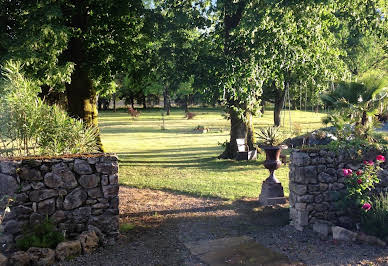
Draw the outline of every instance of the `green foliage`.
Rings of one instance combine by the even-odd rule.
[[[385,112],[388,99],[388,79],[379,72],[376,73],[372,72],[363,77],[362,83],[342,83],[338,84],[334,91],[322,96],[324,101],[331,104],[338,109],[322,121],[327,124],[331,123],[337,130],[337,137],[341,140],[348,140],[352,138],[358,138],[365,139],[371,142],[376,142],[374,135],[375,128],[380,126],[379,116]]]
[[[257,145],[277,146],[281,144],[285,139],[285,135],[282,132],[279,127],[268,127],[264,128],[259,128],[257,133],[256,134],[258,141]]]
[[[136,61],[136,57],[141,49],[141,41],[144,37],[140,33],[144,24],[144,8],[141,0],[126,1],[122,0],[112,1],[105,0],[93,1],[32,1],[15,0],[11,2],[0,0],[0,13],[2,28],[0,46],[0,60],[7,59],[14,59],[23,61],[26,74],[38,81],[40,85],[48,85],[61,90],[65,89],[65,83],[69,83],[72,79],[71,75],[77,67],[87,69],[91,79],[106,84],[112,81],[112,77],[125,66]],[[77,51],[78,47],[82,51]]]
[[[59,106],[50,106],[44,103],[38,96],[40,90],[36,83],[24,77],[20,71],[21,67],[20,63],[10,61],[4,68],[3,76],[5,77],[1,82],[0,88],[1,92],[0,101],[0,138],[2,147],[0,153],[7,156],[34,155],[53,155],[92,152],[97,150],[96,141],[97,129],[90,127],[85,127],[82,121],[71,118]]]
[[[124,224],[120,224],[120,232],[122,233],[126,233],[132,230],[136,227],[134,224],[128,223],[122,223]]]
[[[388,152],[388,143],[381,134],[375,134],[375,138],[379,141],[375,142],[370,142],[366,140],[358,138],[346,140],[342,140],[334,141],[330,142],[326,147],[332,151],[340,153],[345,151],[349,151],[349,153],[354,159],[358,159],[362,158],[363,154],[366,154],[371,151],[379,151],[382,153]]]
[[[376,236],[382,239],[388,237],[388,193],[380,193],[380,195],[373,197],[371,205],[373,205],[369,211],[363,213],[361,217],[361,227],[362,231],[368,234]]]
[[[56,230],[55,225],[46,217],[45,221],[33,226],[29,229],[24,231],[22,238],[18,239],[16,242],[16,247],[21,250],[28,250],[30,247],[49,248],[55,249],[57,245],[65,239],[62,233]]]

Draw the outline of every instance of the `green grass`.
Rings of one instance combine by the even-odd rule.
[[[222,111],[218,109],[190,109],[197,114],[192,121],[184,118],[184,112],[180,110],[173,110],[170,116],[165,116],[165,126],[167,130],[161,130],[162,121],[161,110],[154,109],[142,111],[141,115],[133,120],[125,111],[100,113],[100,125],[103,143],[107,151],[117,153],[120,160],[120,183],[129,186],[143,188],[161,189],[208,197],[218,197],[226,199],[236,199],[244,197],[258,197],[262,182],[269,174],[262,164],[265,155],[259,155],[258,161],[250,162],[238,162],[230,160],[219,160],[215,158],[222,152],[222,148],[219,144],[229,139],[229,122],[222,117]],[[321,118],[325,115],[309,112],[291,111],[292,123],[298,123],[304,132],[322,127]],[[267,111],[263,117],[254,119],[255,127],[272,125],[273,112]],[[288,196],[288,167],[283,167],[276,171],[276,175],[283,184],[286,193]],[[211,130],[208,134],[194,134],[193,129],[199,125],[206,126]],[[286,127],[289,128],[289,115],[287,111],[286,116]]]

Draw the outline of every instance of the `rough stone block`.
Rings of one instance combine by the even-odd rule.
[[[29,193],[29,197],[32,202],[36,202],[51,198],[59,196],[57,190],[51,189],[45,189],[43,190],[35,190]]]
[[[341,227],[337,226],[334,226],[330,229],[332,229],[333,237],[334,240],[349,241],[355,241],[357,236],[357,234],[351,231]]]
[[[314,231],[320,234],[321,236],[326,237],[328,236],[331,231],[331,227],[328,224],[324,223],[314,223],[313,226],[313,231]]]
[[[318,180],[323,183],[331,183],[336,181],[337,180],[337,176],[336,175],[334,176],[329,175],[326,173],[321,172],[318,176]]]
[[[314,200],[314,196],[312,195],[305,195],[301,196],[297,196],[296,201],[298,203],[312,203]]]
[[[99,243],[99,238],[96,233],[95,231],[90,231],[88,232],[83,232],[80,236],[79,238],[83,252],[84,254],[88,254],[90,253],[98,247]]]
[[[298,210],[306,210],[307,204],[305,203],[296,203],[295,205],[295,209]]]
[[[65,220],[66,219],[66,215],[64,211],[60,210],[57,210],[50,218],[56,223],[58,224],[59,223]]]
[[[7,266],[8,260],[8,258],[2,254],[0,252],[0,266]]]
[[[107,175],[102,175],[101,178],[101,183],[103,186],[108,185],[109,185],[109,176]]]
[[[88,189],[97,187],[99,183],[100,179],[99,176],[95,175],[96,174],[93,174],[89,175],[81,175],[79,179],[79,182],[81,186]]]
[[[118,175],[116,174],[112,175],[110,175],[109,178],[109,183],[112,185],[117,185],[118,183]]]
[[[320,203],[324,200],[324,196],[320,194],[316,196],[315,197],[314,199],[315,203]]]
[[[308,185],[308,192],[316,192],[320,191],[320,186],[318,185]]]
[[[37,190],[44,189],[45,187],[44,183],[42,182],[32,182],[31,185],[32,189]]]
[[[98,173],[106,174],[109,175],[116,174],[118,170],[118,166],[117,162],[109,162],[110,161],[106,162],[96,163],[96,169]]]
[[[59,175],[51,173],[47,173],[44,177],[44,183],[47,187],[52,188],[57,188],[63,186],[63,184],[62,177]]]
[[[307,191],[307,185],[303,185],[292,183],[290,183],[289,187],[290,191],[291,191],[298,195],[304,195]]]
[[[38,203],[38,212],[41,214],[46,215],[50,215],[54,213],[55,211],[55,199],[49,199],[42,201]]]
[[[87,161],[79,159],[75,159],[74,166],[74,171],[80,175],[85,175],[94,173],[93,172],[93,171],[89,164],[88,165]]]
[[[4,223],[3,228],[5,234],[13,234],[13,235],[17,233],[21,232],[21,223],[16,220],[10,220]]]
[[[77,256],[81,254],[81,244],[79,240],[76,240],[72,241],[60,242],[56,248],[56,255],[57,259],[61,261]]]
[[[30,265],[31,259],[29,253],[23,251],[19,251],[14,253],[13,253],[11,257],[9,259],[9,264],[12,265],[25,266]]]
[[[87,194],[83,189],[79,188],[76,189],[71,192],[71,193],[66,196],[63,204],[63,208],[66,210],[69,210],[74,209],[80,206],[85,202],[87,198]]]
[[[38,170],[25,167],[22,167],[19,172],[19,176],[22,180],[37,181],[43,180],[43,178],[41,174]]]
[[[93,199],[103,197],[103,194],[100,187],[96,187],[98,188],[89,189],[88,188],[87,193],[90,198],[95,198]]]
[[[21,164],[17,162],[5,161],[0,161],[0,166],[1,172],[2,174],[11,175],[15,175],[16,173],[16,168]]]
[[[117,196],[118,195],[119,187],[118,185],[107,185],[109,186],[104,186],[102,187],[104,196],[106,198],[112,198]]]
[[[307,211],[298,210],[296,213],[296,221],[294,222],[300,226],[307,226],[309,221],[309,212]]]
[[[42,248],[32,247],[27,250],[27,254],[28,252],[31,259],[33,265],[53,265],[55,262],[55,251],[51,249],[47,248]]]
[[[89,219],[91,215],[91,207],[87,207],[89,206],[85,207],[81,207],[77,209],[72,212],[72,218],[75,224],[76,223],[84,223],[88,222]]]
[[[0,195],[2,196],[9,195],[7,196],[12,196],[18,191],[19,187],[19,185],[15,177],[7,175],[1,174],[0,175]]]

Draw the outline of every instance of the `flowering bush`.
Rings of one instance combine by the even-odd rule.
[[[379,154],[376,158],[376,163],[372,161],[364,161],[362,168],[354,172],[350,169],[343,169],[343,173],[346,178],[345,182],[347,190],[346,200],[351,202],[366,212],[372,208],[371,201],[368,192],[375,187],[375,184],[379,183],[378,173],[381,169],[379,165],[385,161],[385,157]]]

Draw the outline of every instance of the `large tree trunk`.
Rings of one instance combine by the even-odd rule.
[[[242,47],[236,47],[233,42],[230,32],[239,25],[242,17],[243,12],[248,1],[243,0],[238,2],[237,5],[234,1],[230,0],[225,2],[224,9],[224,51],[225,55],[234,56],[238,56],[238,51],[240,51]],[[254,125],[243,120],[233,109],[229,109],[230,118],[231,122],[230,139],[229,143],[226,147],[224,152],[218,158],[225,159],[234,159],[236,156],[238,151],[237,146],[236,139],[242,138],[246,140],[249,147],[253,147],[253,131],[249,135],[248,130],[253,130],[253,126]],[[229,106],[233,106],[235,104],[232,99],[228,99]],[[247,139],[248,134],[250,139]]]
[[[98,120],[97,101],[96,92],[93,86],[92,81],[86,71],[81,69],[79,66],[76,66],[72,74],[70,84],[66,84],[66,92],[68,100],[68,111],[71,116],[82,119],[86,125],[91,126],[98,128]],[[99,133],[98,132],[97,141],[98,147],[101,152],[105,151],[104,150]]]
[[[74,70],[71,76],[71,80],[70,84],[66,84],[66,93],[68,101],[68,111],[71,116],[82,119],[86,125],[95,127],[98,129],[98,121],[97,102],[96,91],[93,85],[88,68],[88,64],[85,41],[79,37],[71,37],[68,48],[64,53],[72,63],[73,61],[75,65]],[[87,32],[88,28],[87,19],[88,21],[88,12],[84,1],[74,1],[76,13],[71,15],[67,10],[63,10],[64,14],[71,16],[70,26],[78,28],[83,32]],[[101,140],[100,135],[98,130],[97,138],[97,144],[100,151],[103,152],[104,150]]]
[[[274,126],[278,127],[281,123],[281,112],[284,105],[285,97],[285,92],[281,90],[278,90],[276,94],[275,102],[274,107]]]
[[[254,149],[254,142],[255,144],[254,136],[254,132],[252,114],[245,114],[245,122],[234,110],[229,110],[231,125],[230,138],[229,142],[225,148],[224,152],[218,157],[221,159],[235,159],[237,155],[238,149],[236,139],[245,139],[250,151],[251,150]]]

